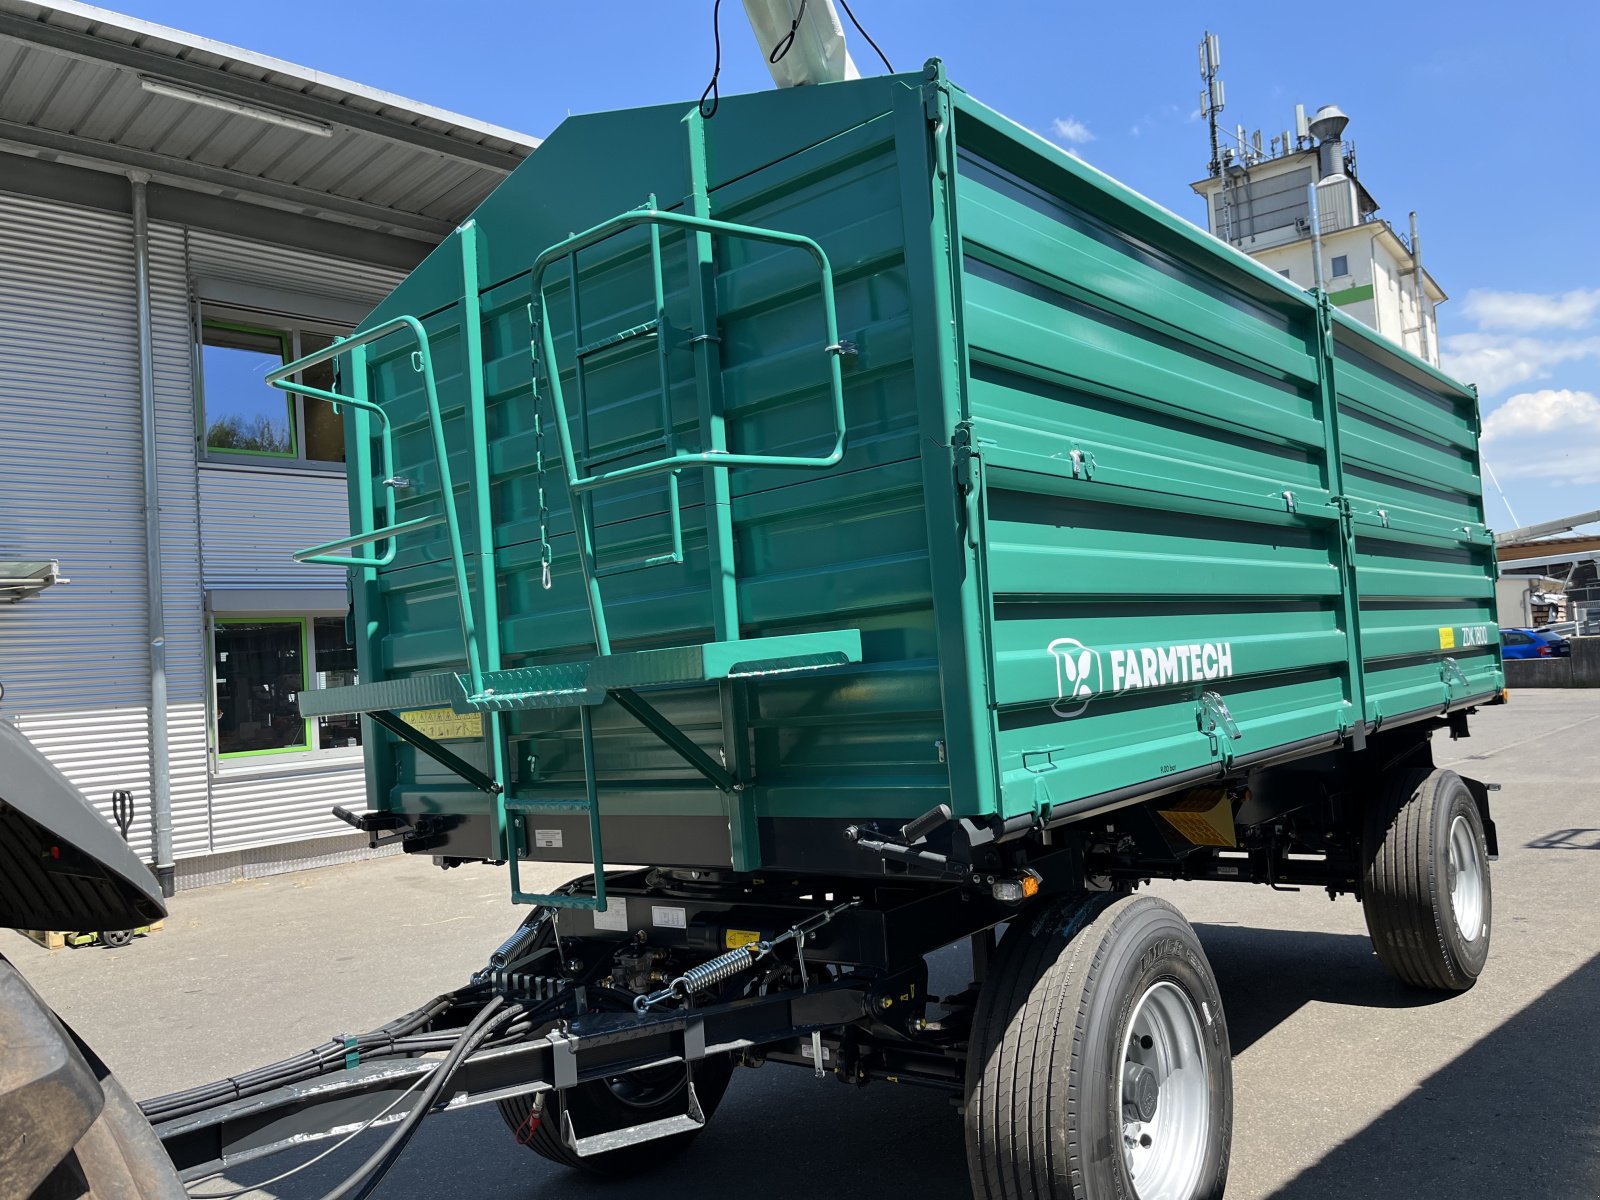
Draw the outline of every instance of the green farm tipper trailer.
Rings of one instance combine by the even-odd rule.
[[[648,1167],[695,1136],[739,1065],[781,1060],[858,1085],[881,1079],[946,1088],[960,1099],[976,1195],[1186,1200],[1223,1194],[1232,1118],[1228,1037],[1215,978],[1187,921],[1140,885],[1158,879],[1246,881],[1357,896],[1382,964],[1417,987],[1464,990],[1485,966],[1490,926],[1488,787],[1432,767],[1430,737],[1504,697],[1473,393],[1308,293],[971,99],[933,61],[923,71],[723,99],[713,115],[678,104],[570,118],[346,340],[283,369],[280,387],[338,402],[345,421],[353,534],[303,556],[348,566],[359,684],[302,695],[305,716],[363,713],[369,808],[347,821],[441,863],[502,862],[529,916],[468,987],[306,1066],[266,1069],[241,1094],[185,1093],[145,1105],[170,1153],[188,1173],[264,1153],[384,1108],[407,1085],[423,1089],[391,1140],[448,1097],[496,1101],[519,1139],[554,1160],[613,1176]],[[973,986],[941,1000],[927,995],[927,954],[970,943]],[[592,873],[551,895],[529,889],[529,864],[572,863]],[[310,387],[301,372],[336,359],[332,390]]]

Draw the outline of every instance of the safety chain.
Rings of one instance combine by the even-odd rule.
[[[542,589],[549,590],[552,586],[552,569],[553,553],[548,536],[549,513],[545,483],[544,432],[541,414],[539,381],[539,329],[534,323],[534,306],[530,303],[528,308],[530,320],[530,354],[532,359],[533,427],[535,438],[535,464],[537,491],[541,578]]]

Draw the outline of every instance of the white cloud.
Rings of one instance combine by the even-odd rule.
[[[1482,439],[1485,459],[1501,481],[1520,478],[1537,479],[1550,484],[1600,484],[1600,398],[1590,392],[1565,389],[1545,389],[1514,395],[1489,414],[1484,422]]]
[[[1069,116],[1064,118],[1056,118],[1052,123],[1053,130],[1057,139],[1069,144],[1078,145],[1094,140],[1095,136],[1085,123],[1074,117]]]
[[[1493,332],[1472,332],[1446,336],[1442,339],[1441,348],[1444,369],[1457,378],[1477,384],[1483,397],[1493,396],[1523,383],[1547,378],[1552,368],[1563,363],[1600,356],[1600,337],[1550,339]]]
[[[1563,293],[1532,293],[1471,289],[1461,304],[1464,314],[1481,328],[1526,331],[1546,329],[1580,329],[1588,325],[1600,309],[1600,288],[1571,290]]]

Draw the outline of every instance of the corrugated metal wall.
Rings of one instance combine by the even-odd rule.
[[[254,470],[203,464],[199,471],[201,558],[206,589],[344,587],[346,573],[337,568],[303,566],[292,561],[293,551],[346,535],[348,528],[345,477],[308,471]],[[283,762],[272,757],[224,762],[211,780],[211,850],[222,852],[350,832],[329,813],[333,804],[364,808],[365,786],[362,762],[358,756],[340,760]],[[374,305],[402,278],[398,273],[194,229],[189,236],[190,278],[223,279],[350,301],[364,308]]]
[[[107,812],[113,789],[132,790],[138,810],[133,842],[145,854],[151,842],[143,498],[132,233],[128,217],[0,195],[0,361],[0,429],[0,553],[58,557],[72,584],[50,590],[0,618],[0,676],[8,690],[0,714],[13,719],[96,804]],[[179,853],[208,848],[201,594],[198,581],[196,496],[181,237],[166,231],[152,236],[163,541],[168,562],[168,659],[174,807]]]
[[[0,194],[0,556],[59,558],[70,582],[0,614],[0,718],[12,719],[104,812],[118,787],[133,791],[138,811],[132,841],[142,855],[151,849],[143,497],[132,235],[129,217],[29,198]],[[326,814],[333,803],[358,804],[363,796],[360,762],[229,767],[213,779],[208,750],[209,643],[204,604],[207,586],[341,586],[341,571],[296,567],[289,551],[345,532],[343,480],[304,474],[196,469],[190,280],[202,275],[374,304],[400,278],[396,272],[159,223],[151,225],[151,272],[175,850],[180,858],[349,831]]]
[[[202,550],[206,585],[212,588],[243,587],[344,588],[346,572],[336,567],[295,564],[292,552],[348,534],[346,483],[344,476],[303,472],[246,471],[208,466],[201,469]]]
[[[370,309],[399,283],[406,273],[365,264],[331,259],[296,250],[202,230],[189,231],[189,266],[194,278],[226,279],[347,300]]]

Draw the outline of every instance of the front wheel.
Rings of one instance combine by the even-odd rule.
[[[1466,783],[1452,771],[1414,768],[1390,771],[1367,811],[1363,843],[1364,866],[1362,900],[1369,933],[1380,962],[1395,976],[1414,987],[1461,992],[1472,986],[1487,963],[1492,920],[1492,896],[1485,831],[1476,801]]]
[[[969,1172],[978,1200],[1031,1195],[1046,1200],[1218,1200],[1225,1187],[1232,1132],[1231,1055],[1217,983],[1193,929],[1175,908],[1156,897],[1103,895],[1060,902],[1012,924],[978,1002],[969,1049],[965,1117]]]

